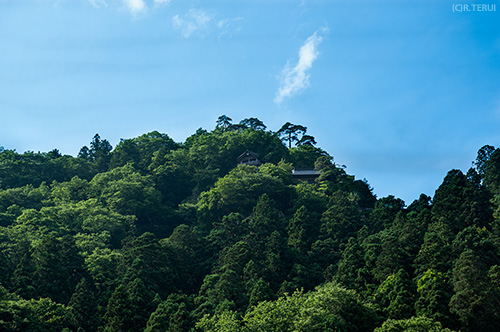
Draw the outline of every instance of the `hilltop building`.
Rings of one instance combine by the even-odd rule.
[[[305,181],[309,183],[314,183],[315,180],[320,174],[321,173],[313,168],[294,168],[292,171],[291,175],[293,180],[300,180]]]
[[[297,181],[300,180],[305,181],[309,183],[314,183],[315,179],[320,175],[319,171],[318,171],[313,168],[294,168],[291,173],[292,179]],[[237,159],[238,164],[253,166],[260,166],[262,163],[258,154],[247,149],[245,152],[240,155]]]
[[[241,164],[253,166],[260,166],[261,164],[260,158],[258,154],[247,149],[244,153],[240,155],[237,159],[238,164]]]

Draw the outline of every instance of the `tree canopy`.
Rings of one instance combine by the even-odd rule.
[[[120,141],[115,148],[97,133],[76,157],[61,154],[57,148],[45,153],[18,152],[0,147],[0,331],[442,331],[496,331],[500,330],[500,150],[488,145],[481,147],[470,171],[450,170],[432,197],[423,194],[409,205],[393,195],[377,198],[367,180],[358,180],[317,144],[305,126],[287,123],[274,133],[259,119],[250,117],[235,123],[226,114],[218,118],[214,130],[199,129],[183,142],[175,142],[166,134],[155,131]],[[237,165],[237,157],[247,150],[257,153],[261,161],[260,166]],[[314,168],[318,173],[315,180],[302,181],[291,177],[293,168]]]

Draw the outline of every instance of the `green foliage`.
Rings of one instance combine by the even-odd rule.
[[[464,329],[468,331],[497,331],[500,327],[500,315],[498,311],[500,303],[500,295],[497,289],[491,285],[494,280],[488,275],[489,268],[485,261],[471,250],[466,250],[461,254],[454,267],[453,272],[454,289],[455,293],[452,297],[450,303],[450,310],[458,316]]]
[[[33,254],[34,270],[33,275],[34,285],[39,296],[50,298],[56,302],[67,304],[71,297],[77,284],[81,279],[83,272],[83,259],[79,254],[72,237],[68,236],[61,238],[56,238],[49,236],[42,239],[40,243],[34,248]]]
[[[270,198],[277,202],[279,207],[283,208],[286,206],[288,189],[280,178],[267,174],[253,166],[240,165],[227,175],[216,182],[214,188],[206,192],[202,193],[198,202],[198,211],[202,219],[208,221],[216,220],[233,212],[237,212],[242,214],[248,216],[260,197],[264,194],[268,194]]]
[[[450,313],[448,304],[452,295],[452,289],[450,279],[446,274],[430,269],[425,271],[417,282],[417,287],[418,299],[415,304],[416,314],[419,316],[425,316],[450,327],[454,325],[456,318]]]
[[[309,250],[313,240],[317,237],[318,229],[318,225],[309,213],[306,207],[302,205],[295,213],[293,217],[288,226],[288,245],[298,250],[301,254],[305,254]]]
[[[74,327],[71,317],[71,313],[64,305],[56,303],[46,297],[38,300],[33,299],[29,300],[20,299],[12,300],[0,300],[0,330],[5,331],[41,331],[58,332],[67,329],[73,329]]]
[[[178,279],[178,275],[177,271],[173,269],[174,256],[170,248],[161,245],[152,233],[145,233],[138,237],[130,237],[124,240],[121,252],[121,263],[117,269],[124,278],[140,278],[147,288],[153,290],[161,295],[165,295],[175,290],[175,285]]]
[[[326,284],[309,293],[305,293],[298,291],[291,295],[286,295],[274,301],[263,301],[246,313],[240,322],[237,315],[229,310],[211,317],[205,317],[198,323],[197,327],[210,331],[237,331],[242,328],[239,324],[244,324],[242,329],[250,331],[368,331],[375,327],[378,319],[373,309],[361,303],[354,292],[346,290],[335,284]]]
[[[376,328],[373,332],[453,332],[447,328],[443,328],[440,323],[433,320],[424,316],[419,317],[412,317],[408,319],[397,320],[391,319],[385,321],[382,327]]]
[[[298,137],[300,137],[306,133],[307,129],[307,128],[301,125],[297,125],[291,124],[290,122],[286,122],[277,132],[277,134],[283,141],[288,142],[288,146],[290,150],[293,142],[298,142],[302,139]]]
[[[304,182],[300,182],[294,186],[295,193],[295,197],[293,202],[294,210],[298,209],[304,206],[309,212],[314,213],[314,217],[319,219],[320,215],[325,211],[328,203],[328,196],[323,192],[319,190],[318,186],[310,184]]]
[[[276,204],[275,201],[271,200],[265,192],[263,195],[259,197],[257,203],[253,209],[253,212],[250,218],[249,226],[255,237],[258,241],[263,240],[267,237],[273,232],[281,229],[283,225],[279,210],[275,208]]]
[[[484,184],[489,190],[492,194],[500,194],[500,149],[496,149],[488,156],[489,158],[483,163],[484,173]]]
[[[78,157],[84,160],[94,163],[100,172],[106,171],[111,158],[110,154],[112,147],[107,139],[101,140],[100,135],[96,134],[90,143],[90,149],[86,146],[82,147],[79,152]]]
[[[455,233],[466,227],[475,225],[481,227],[489,224],[492,220],[492,212],[490,202],[490,195],[484,188],[479,187],[468,179],[465,176],[460,170],[453,170],[448,173],[443,182],[436,191],[433,203],[432,212],[435,220],[448,224]]]
[[[220,249],[229,247],[241,240],[248,235],[249,231],[249,227],[248,223],[249,219],[244,219],[240,213],[231,213],[223,217],[221,221],[216,221],[213,223],[213,227],[209,234],[207,238],[213,245]]]
[[[338,191],[331,196],[328,209],[322,214],[318,240],[312,246],[311,250],[318,263],[323,266],[327,266],[327,264],[338,261],[341,255],[340,250],[341,244],[346,243],[350,237],[355,236],[357,231],[363,226],[363,218],[358,203],[358,197],[349,193]]]
[[[231,121],[233,120],[229,117],[225,115],[221,115],[217,120],[216,125],[216,129],[218,129],[222,131],[229,130],[231,126]]]
[[[242,120],[239,124],[245,127],[246,128],[251,128],[255,130],[264,130],[267,128],[264,124],[263,122],[256,118],[250,117],[252,118],[247,118]]]
[[[203,281],[204,276],[209,272],[213,262],[212,253],[209,249],[206,240],[201,236],[197,230],[185,225],[178,225],[170,236],[165,242],[161,241],[162,246],[167,247],[172,254],[172,264],[178,276],[178,280],[176,287],[187,293],[193,293],[197,291]]]
[[[200,289],[198,301],[203,303],[203,305],[199,305],[199,309],[202,309],[203,314],[207,313],[211,314],[220,313],[226,310],[238,311],[243,312],[248,304],[248,298],[245,284],[241,275],[237,274],[233,269],[225,268],[218,274],[207,275]]]
[[[96,170],[93,164],[81,159],[65,156],[54,159],[50,154],[27,152],[19,154],[11,150],[2,150],[0,153],[0,189],[21,187],[27,185],[38,186],[44,182],[50,183],[54,180],[60,182],[67,181],[76,176],[86,179],[90,178],[95,174]]]
[[[365,268],[364,252],[363,249],[355,237],[350,237],[342,254],[342,258],[339,263],[337,272],[335,276],[335,280],[347,288],[356,290],[359,292],[366,290],[366,285],[368,281],[366,277],[367,272]]]
[[[408,274],[402,269],[395,274],[388,276],[386,280],[379,286],[374,296],[374,300],[378,304],[382,311],[388,318],[395,319],[403,319],[412,317],[414,312],[413,308],[415,293],[415,287]]]
[[[495,150],[495,147],[494,147],[490,145],[486,145],[482,147],[478,150],[478,151],[476,159],[473,163],[479,175],[483,178],[487,170],[488,164],[487,166],[489,159],[490,161],[491,156]]]
[[[417,256],[423,242],[423,237],[426,229],[431,217],[429,210],[424,210],[417,214],[413,211],[407,214],[402,211],[398,212],[390,228],[388,228],[378,233],[381,241],[380,252],[376,260],[376,265],[372,272],[374,276],[377,280],[382,281],[389,275],[395,273],[401,268],[409,272],[413,272],[412,264]]]
[[[155,295],[144,283],[139,277],[134,279],[125,280],[115,289],[108,303],[104,319],[106,323],[104,331],[138,331],[144,328],[151,314],[159,303],[155,303]]]
[[[90,197],[90,186],[88,181],[78,178],[80,177],[74,176],[70,181],[61,183],[53,183],[52,188],[51,194],[55,203],[57,204],[66,203],[75,203],[86,200]]]
[[[72,317],[76,325],[86,331],[97,331],[97,330],[101,323],[98,310],[97,292],[93,284],[83,277],[78,284],[69,302],[68,307],[71,312]]]
[[[162,222],[162,215],[165,211],[161,205],[161,193],[154,188],[152,180],[149,176],[144,176],[134,171],[131,165],[127,164],[126,166],[116,168],[106,173],[100,173],[94,177],[90,183],[90,189],[92,196],[97,198],[101,202],[112,210],[124,215],[134,215],[137,219],[137,226],[142,231],[153,230],[155,225]]]
[[[85,266],[93,281],[98,288],[105,289],[115,286],[118,276],[118,265],[122,258],[122,254],[120,252],[106,248],[104,249],[96,248],[92,253],[85,258]]]
[[[53,206],[43,207],[39,210],[33,209],[24,209],[12,226],[11,231],[13,236],[25,237],[35,242],[39,241],[40,237],[47,234],[55,234],[61,236],[78,233],[88,234],[95,233],[108,232],[110,236],[109,239],[110,244],[117,245],[124,238],[126,234],[132,232],[135,217],[131,216],[124,216],[105,207],[95,199],[89,199],[84,201],[80,201],[76,203],[63,203]]]
[[[328,154],[321,149],[307,144],[303,144],[296,147],[291,148],[289,152],[290,152],[290,159],[293,165],[298,168],[309,168],[313,167],[317,159],[322,156],[326,156]]]
[[[366,181],[355,180],[354,176],[349,175],[344,171],[345,166],[339,166],[335,164],[332,157],[328,155],[322,155],[316,159],[314,166],[316,170],[320,172],[319,177],[315,181],[320,184],[319,189],[327,195],[331,195],[337,191],[348,192],[358,196],[360,207],[367,210],[373,209],[376,199],[372,192],[372,189]]]
[[[185,295],[174,294],[173,293],[166,300],[160,303],[155,311],[151,315],[147,323],[147,326],[144,332],[167,331],[189,331],[194,329],[194,318],[192,315],[192,310],[194,305],[191,298],[189,298]]]
[[[155,153],[167,153],[180,147],[167,135],[154,131],[132,139],[121,139],[119,144],[116,147],[111,154],[110,167],[113,168],[124,166],[130,162],[134,167],[136,169],[142,173],[146,172],[152,161]]]
[[[487,145],[480,150],[473,168],[465,174],[458,170],[450,171],[432,198],[423,194],[406,208],[404,201],[391,195],[377,200],[367,180],[357,180],[316,144],[303,126],[288,123],[277,133],[268,131],[260,119],[248,118],[234,124],[228,116],[221,116],[214,131],[200,129],[181,144],[156,131],[129,139],[122,139],[115,150],[97,134],[89,146],[82,148],[78,158],[63,156],[55,149],[47,153],[17,152],[0,148],[0,331],[349,331],[381,331],[500,331],[500,237],[499,150]],[[292,167],[312,167],[321,173],[313,183],[291,181]],[[259,154],[260,166],[237,165],[237,158],[247,149]]]
[[[490,232],[484,228],[479,228],[474,226],[470,226],[462,230],[455,238],[452,244],[452,246],[457,256],[466,250],[471,250],[478,256],[480,256],[483,262],[490,266],[496,264],[500,264],[499,258],[496,251],[498,250],[490,240],[491,236]]]
[[[197,328],[203,331],[208,332],[233,332],[241,330],[240,322],[238,321],[238,317],[236,313],[232,311],[225,311],[221,313],[211,316],[207,315],[202,318],[196,325]]]
[[[417,275],[429,269],[431,269],[445,273],[451,269],[453,260],[452,243],[454,237],[452,232],[447,224],[439,223],[433,223],[428,226],[428,231],[425,233],[423,243],[415,260]]]
[[[404,201],[391,195],[380,199],[375,203],[375,207],[370,214],[371,227],[378,231],[391,226],[395,219],[397,214],[402,211],[405,205]]]
[[[259,154],[260,158],[263,163],[273,163],[277,164],[281,159],[286,159],[288,155],[287,149],[273,133],[261,130],[257,130],[250,128],[239,131],[226,131],[200,132],[186,139],[185,146],[188,150],[188,154],[194,167],[200,167],[219,170],[218,176],[223,176],[234,167],[237,157],[247,149]]]
[[[223,254],[221,258],[222,269],[229,269],[233,270],[240,275],[242,274],[245,266],[251,259],[253,255],[251,246],[246,242],[240,241],[235,244],[227,249]]]
[[[257,306],[260,302],[272,300],[274,294],[271,288],[269,283],[264,280],[263,278],[259,278],[256,282],[253,283],[249,292],[250,296],[249,301],[249,306]]]

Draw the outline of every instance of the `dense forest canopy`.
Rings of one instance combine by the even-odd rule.
[[[89,145],[82,147],[77,157],[61,155],[57,149],[44,153],[20,153],[0,147],[0,331],[417,331],[500,331],[500,149],[488,145],[481,148],[469,171],[450,170],[432,198],[423,194],[409,205],[394,196],[376,198],[366,180],[357,180],[320,147],[304,126],[288,123],[273,133],[257,118],[248,118],[236,123],[226,115],[219,117],[212,132],[201,129],[179,144],[166,135],[155,131],[130,139],[122,139],[115,148],[96,133]],[[292,179],[292,169],[313,168],[318,172],[314,182]],[[237,165],[237,159],[246,149],[259,155],[261,166]]]

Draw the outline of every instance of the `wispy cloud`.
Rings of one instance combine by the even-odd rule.
[[[188,38],[194,33],[206,30],[209,22],[214,18],[202,10],[198,9],[191,9],[184,16],[176,15],[172,18],[172,23],[174,28],[180,30],[183,37]]]
[[[172,17],[171,22],[174,29],[178,30],[184,38],[189,38],[196,34],[202,37],[211,34],[216,34],[220,37],[232,37],[237,32],[241,30],[242,17],[230,18],[217,18],[217,14],[209,13],[201,9],[193,8],[183,14],[177,14]],[[131,14],[134,18],[145,17],[150,10],[157,10],[170,4],[173,0],[87,0],[89,4],[96,8],[103,8],[107,7],[111,9],[121,11],[125,10]]]
[[[90,4],[97,8],[100,8],[102,6],[106,6],[108,5],[106,1],[107,0],[88,0]]]
[[[292,67],[288,61],[282,72],[280,78],[280,86],[274,100],[275,103],[280,104],[284,98],[291,97],[309,86],[309,76],[308,71],[312,66],[313,63],[317,58],[319,54],[318,47],[324,38],[319,34],[327,32],[327,28],[323,28],[309,37],[301,47],[299,51],[299,57],[297,63]]]
[[[216,34],[220,37],[227,36],[232,37],[234,33],[239,31],[241,28],[242,17],[217,19],[215,14],[210,14],[203,10],[199,9],[190,9],[185,15],[175,15],[172,19],[172,24],[175,29],[179,30],[181,34],[184,38],[188,38],[196,34],[203,37],[212,33]]]
[[[217,22],[217,27],[219,31],[219,37],[226,36],[232,37],[234,33],[235,33],[241,30],[241,23],[244,19],[241,17],[238,17],[234,18],[222,19]]]
[[[172,0],[88,0],[89,3],[96,8],[109,7],[117,9],[125,7],[131,14],[136,15],[146,12],[150,7],[157,7],[169,4]]]
[[[154,0],[154,4],[155,6],[166,5],[170,3],[172,1],[170,0]]]

